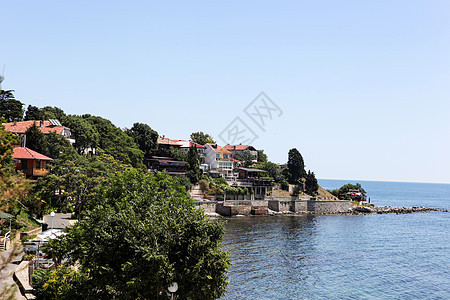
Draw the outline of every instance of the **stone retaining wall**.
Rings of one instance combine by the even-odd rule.
[[[215,201],[210,201],[212,202],[206,201],[202,201],[204,202],[197,202],[198,207],[202,207],[203,208],[205,213],[215,213],[216,211],[216,206],[217,202]]]
[[[318,214],[328,214],[337,213],[348,212],[351,207],[351,205],[350,201],[344,200],[339,200],[335,201],[308,201],[307,205],[308,209],[308,212],[310,212]]]
[[[322,214],[347,213],[351,207],[350,201],[344,200],[328,201],[306,200],[291,200],[287,196],[284,200],[234,200],[222,202],[196,202],[199,206],[204,208],[206,213],[211,213],[215,212],[223,216],[248,215],[252,212],[252,208],[263,209],[269,209],[276,212],[285,212]]]
[[[286,212],[291,211],[291,201],[285,201],[273,200],[269,200],[268,204],[268,208],[274,211],[279,212]]]
[[[296,201],[292,201],[291,210],[292,212],[299,213],[304,213],[308,212],[308,204],[309,200],[294,200]]]

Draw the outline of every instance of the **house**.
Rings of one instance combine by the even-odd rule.
[[[29,128],[35,124],[43,134],[48,134],[52,132],[56,132],[57,134],[62,135],[72,144],[74,144],[75,140],[72,135],[70,129],[60,124],[60,121],[51,119],[47,121],[43,120],[35,120],[23,121],[19,122],[16,120],[12,121],[14,122],[6,123],[1,124],[5,127],[5,131],[9,131],[20,137],[21,142],[21,146],[26,147],[26,140],[25,133]]]
[[[180,149],[181,147],[180,143],[178,141],[180,140],[172,140],[163,136],[162,137],[158,137],[157,141],[158,145],[158,148],[155,154],[159,156],[164,156],[168,155],[168,152],[175,148],[176,149]]]
[[[167,157],[152,156],[152,157],[146,159],[146,164],[148,169],[152,170],[154,172],[158,172],[166,171],[170,175],[185,175],[187,170],[188,164],[187,162],[174,160],[173,158]]]
[[[13,149],[13,159],[15,163],[15,169],[21,171],[28,177],[37,177],[45,175],[49,172],[48,165],[53,162],[53,159],[37,152],[28,148],[24,147],[17,147]]]
[[[244,152],[248,152],[254,156],[255,156],[255,160],[257,156],[257,151],[253,146],[249,145],[243,145],[241,144],[237,145],[233,145],[227,144],[227,145],[222,148],[224,148],[232,153],[232,157],[234,157],[236,153],[237,154],[244,154]]]
[[[205,163],[208,164],[210,170],[217,171],[225,175],[228,175],[232,173],[234,165],[231,152],[216,144],[209,143],[205,145],[205,151],[206,157]]]
[[[349,199],[355,201],[365,202],[366,200],[366,195],[359,190],[355,189],[353,190],[349,190],[348,192],[342,193],[339,194],[339,199]]]
[[[267,188],[272,188],[273,184],[272,180],[265,178],[267,175],[267,171],[259,169],[253,168],[245,168],[241,167],[234,170],[237,171],[237,178],[228,183],[232,186],[241,187],[245,187],[253,189],[253,192],[255,196],[255,199],[264,199],[267,192]]]

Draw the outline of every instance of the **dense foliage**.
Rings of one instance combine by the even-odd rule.
[[[129,164],[137,168],[144,168],[143,160],[144,154],[135,142],[133,138],[117,127],[110,121],[101,117],[88,115],[83,115],[82,117],[91,124],[100,135],[98,145],[98,147],[104,150],[108,154],[125,164]]]
[[[353,184],[349,183],[347,184],[346,184],[337,189],[330,191],[334,196],[338,197],[352,190],[360,192],[364,195],[366,194],[366,192],[362,187],[360,183]]]
[[[178,282],[178,299],[214,299],[223,295],[227,284],[226,272],[230,264],[229,256],[223,251],[221,241],[225,230],[220,222],[206,219],[202,211],[197,209],[192,200],[180,186],[169,176],[163,173],[152,176],[145,175],[136,171],[130,171],[116,177],[95,196],[94,206],[88,212],[86,218],[67,230],[67,234],[59,240],[55,240],[49,243],[47,253],[54,253],[60,256],[67,255],[72,263],[78,262],[82,271],[87,273],[82,290],[87,292],[84,298],[113,299],[167,299],[166,288],[172,282]],[[40,282],[33,287],[39,290],[44,289],[45,283]]]
[[[14,94],[13,95],[14,90],[0,90],[0,118],[2,118],[8,122],[11,122],[15,119],[21,121],[24,113],[23,108],[23,103],[18,100],[16,100]]]
[[[25,133],[25,145],[26,147],[35,151],[43,154],[45,153],[47,148],[45,135],[42,133],[35,122],[32,126],[27,129]]]
[[[288,164],[287,162],[289,178],[288,179],[289,183],[294,184],[296,184],[301,178],[305,178],[306,174],[305,169],[303,158],[299,151],[295,148],[289,150],[288,157]]]
[[[212,136],[211,136],[208,134],[201,132],[195,132],[190,135],[191,142],[192,141],[201,145],[204,145],[208,143],[216,143]]]
[[[318,193],[319,186],[316,178],[314,172],[308,171],[305,181],[305,190],[306,194],[313,196],[317,195]]]
[[[202,170],[200,168],[200,157],[198,153],[196,145],[189,148],[188,155],[187,154],[188,169],[186,174],[189,179],[190,179],[191,183],[196,184],[200,179],[202,174]]]
[[[259,163],[263,163],[268,162],[268,158],[267,154],[264,153],[264,150],[257,150],[257,162]]]
[[[158,147],[157,138],[158,140],[158,133],[152,129],[149,125],[140,123],[134,123],[133,127],[125,132],[132,137],[135,141],[139,147],[139,149],[143,151],[145,156],[147,157],[151,156],[153,151],[155,151]]]
[[[237,153],[234,155],[234,159],[238,160],[243,162],[244,166],[244,167],[248,167],[252,165],[253,165],[257,158],[248,151],[244,151],[241,155],[241,153]]]

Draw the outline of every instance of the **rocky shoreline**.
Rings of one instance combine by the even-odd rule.
[[[421,206],[419,207],[401,207],[379,206],[352,206],[349,214],[385,214],[392,213],[401,214],[405,214],[421,212],[433,212],[431,211],[440,212],[448,212],[448,210],[437,208],[430,208]]]

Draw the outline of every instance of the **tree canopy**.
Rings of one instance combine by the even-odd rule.
[[[260,163],[264,163],[268,161],[268,157],[267,154],[264,153],[264,150],[257,150],[257,162]]]
[[[136,171],[130,171],[116,177],[95,196],[95,204],[84,219],[67,229],[67,235],[49,243],[46,252],[68,257],[70,262],[79,264],[78,270],[86,275],[76,277],[81,278],[83,289],[77,288],[86,292],[83,298],[114,299],[167,299],[167,287],[173,282],[177,282],[179,287],[177,294],[183,299],[214,299],[224,295],[227,282],[227,270],[230,265],[230,259],[222,248],[223,226],[221,222],[206,219],[202,211],[196,208],[193,201],[176,181],[166,174],[160,173],[154,176],[145,175]],[[39,281],[33,284],[35,289],[42,291],[45,283]],[[72,285],[62,282],[67,288]]]
[[[330,191],[334,196],[338,197],[352,190],[355,190],[361,192],[364,196],[366,193],[366,191],[361,187],[363,186],[359,183],[353,184],[350,183],[346,184],[337,189]]]
[[[108,154],[112,155],[116,159],[126,164],[130,164],[134,167],[140,168],[144,168],[143,160],[144,154],[139,148],[134,139],[117,127],[110,121],[101,117],[88,115],[83,115],[82,117],[93,126],[99,135],[98,147],[104,150]]]
[[[145,156],[147,157],[151,156],[154,151],[158,148],[158,133],[149,126],[150,125],[139,123],[134,123],[132,128],[126,131],[127,134],[133,138],[139,147],[140,150],[143,151]]]
[[[18,100],[16,100],[14,94],[13,95],[14,90],[0,90],[0,118],[4,118],[7,122],[11,122],[17,118],[18,122],[22,120],[24,112],[23,108],[24,104]]]
[[[189,150],[187,159],[188,165],[187,176],[193,185],[194,184],[195,184],[201,179],[202,171],[200,168],[200,157],[198,153],[197,148],[196,146],[192,146]]]
[[[216,143],[216,142],[211,135],[201,132],[195,132],[190,135],[191,142],[192,141],[201,145],[204,145],[208,143]]]
[[[234,159],[239,160],[244,162],[244,166],[247,167],[253,165],[257,158],[248,151],[244,151],[241,155],[241,153],[237,153],[234,155]]]
[[[318,194],[318,192],[319,186],[316,178],[314,172],[308,171],[305,182],[305,192],[309,195],[314,196]]]
[[[74,115],[69,115],[64,117],[61,121],[64,125],[70,128],[71,132],[75,138],[75,142],[73,146],[75,147],[79,154],[85,153],[86,149],[93,149],[97,147],[99,143],[100,135],[94,126],[89,122],[80,116]]]
[[[33,123],[33,125],[26,130],[25,135],[25,145],[26,147],[35,151],[42,154],[45,154],[47,147],[45,135],[43,134],[36,124],[37,123]]]
[[[289,150],[288,157],[288,164],[287,162],[289,178],[288,179],[289,183],[294,184],[296,184],[300,179],[305,177],[306,175],[304,161],[302,156],[299,151],[295,148],[293,148]]]

